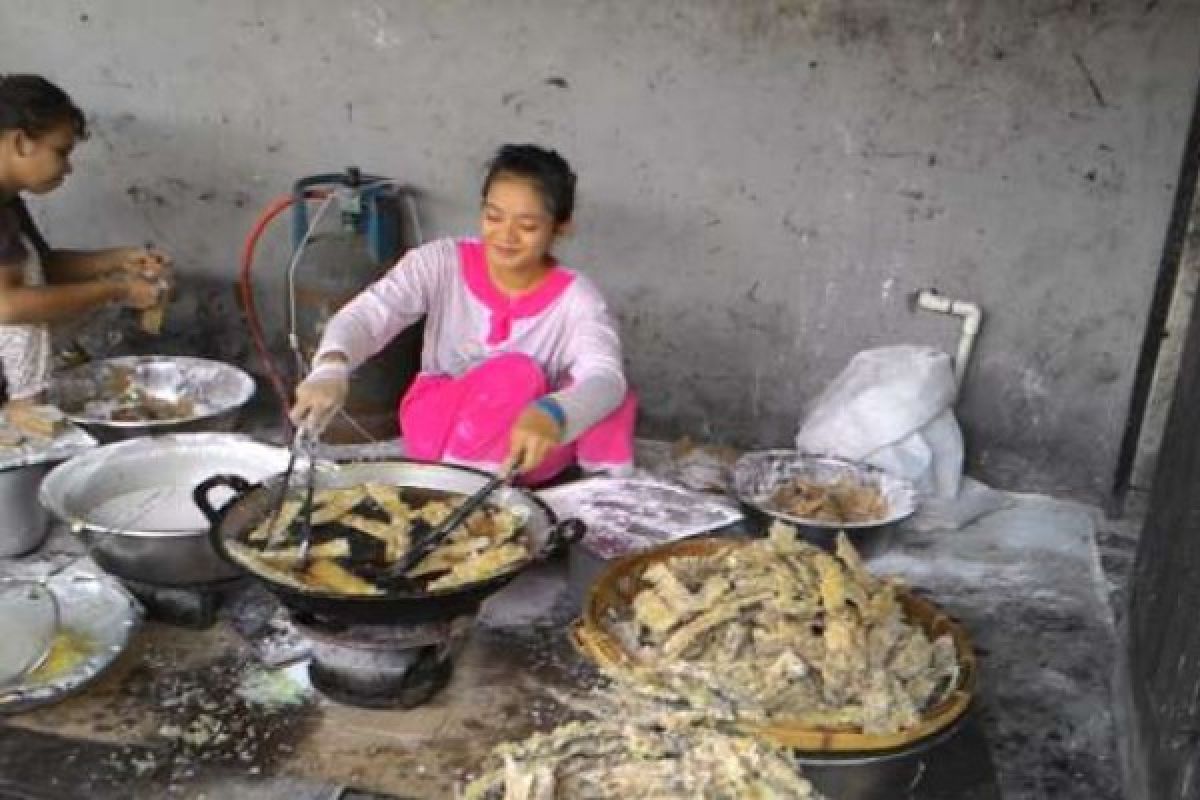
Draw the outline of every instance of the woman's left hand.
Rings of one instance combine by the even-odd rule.
[[[509,456],[506,460],[505,467],[517,464],[519,472],[525,473],[534,469],[542,463],[553,448],[561,443],[563,431],[556,420],[550,414],[532,405],[524,410],[513,427],[511,435]]]

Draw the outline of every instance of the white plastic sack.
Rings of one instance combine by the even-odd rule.
[[[957,494],[963,460],[963,438],[951,411],[957,388],[951,357],[930,347],[894,346],[860,352],[818,398],[796,436],[796,448],[803,452],[836,456],[875,465],[913,481],[919,491],[950,498]]]
[[[958,528],[1003,504],[1003,496],[974,480],[966,484],[969,491],[959,492],[963,484],[964,441],[953,410],[957,387],[951,356],[929,347],[893,346],[860,352],[817,399],[795,438],[797,451],[834,456],[873,465],[912,481],[921,496],[920,527]]]
[[[962,434],[952,410],[947,407],[929,422],[903,439],[870,452],[863,460],[889,472],[910,479],[922,496],[953,498],[958,493],[963,470],[964,446]]]

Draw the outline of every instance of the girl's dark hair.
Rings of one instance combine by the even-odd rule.
[[[11,130],[20,130],[33,138],[46,133],[62,123],[69,123],[78,138],[87,137],[87,124],[83,113],[63,90],[41,76],[26,74],[0,75],[0,132]]]
[[[493,182],[500,177],[517,177],[531,181],[541,195],[547,211],[558,225],[569,221],[574,210],[576,176],[565,159],[555,151],[530,144],[508,144],[499,148],[489,165],[482,191],[485,198]]]

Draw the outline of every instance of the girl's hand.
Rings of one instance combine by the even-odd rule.
[[[118,264],[118,269],[126,273],[144,278],[160,280],[166,278],[170,271],[171,262],[168,256],[160,252],[144,248],[129,247],[120,249],[117,254]]]
[[[536,406],[530,406],[523,411],[512,429],[509,454],[504,467],[516,464],[520,472],[526,473],[534,469],[542,463],[553,448],[562,442],[563,429],[550,414]]]
[[[158,304],[163,288],[161,282],[157,279],[148,280],[139,276],[123,273],[119,273],[115,278],[116,283],[120,286],[123,292],[121,299],[122,304],[133,309],[141,310],[153,307]]]
[[[288,416],[295,426],[314,435],[320,434],[344,404],[349,390],[349,371],[344,361],[332,361],[319,364],[296,389],[296,400]]]

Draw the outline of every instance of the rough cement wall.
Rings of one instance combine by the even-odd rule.
[[[229,291],[238,245],[257,208],[297,176],[355,163],[423,186],[426,229],[439,235],[473,230],[481,166],[496,144],[510,139],[549,142],[571,157],[582,178],[577,234],[562,254],[598,279],[622,318],[632,378],[642,393],[646,434],[672,436],[687,432],[744,445],[787,444],[803,406],[858,349],[897,341],[953,346],[957,332],[951,320],[913,315],[906,294],[929,285],[980,302],[989,314],[960,409],[977,473],[1006,485],[1100,493],[1108,487],[1197,74],[1200,8],[1196,2],[1075,0],[838,2],[564,0],[396,2],[285,0],[184,2],[8,0],[0,6],[0,69],[42,70],[65,84],[94,114],[97,136],[78,156],[78,177],[39,208],[56,241],[75,243],[151,237],[170,248],[204,300],[185,303],[172,323],[202,343],[234,309]]]

